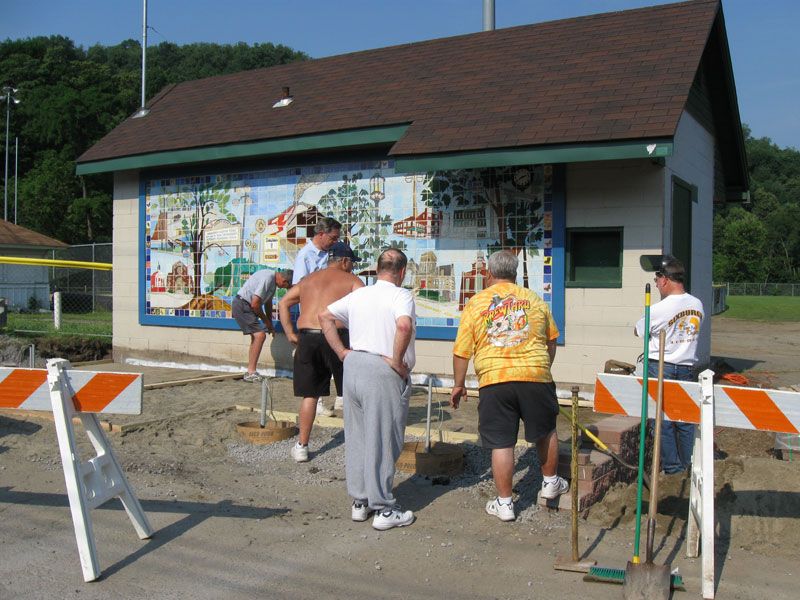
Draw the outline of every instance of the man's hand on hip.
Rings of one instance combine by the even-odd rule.
[[[408,378],[409,374],[409,370],[407,366],[404,362],[397,363],[386,357],[382,357],[397,374],[404,380]]]

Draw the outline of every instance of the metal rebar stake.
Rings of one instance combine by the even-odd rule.
[[[425,443],[425,452],[428,453],[431,449],[431,438],[430,434],[431,422],[432,400],[433,374],[428,374],[428,385],[427,408],[426,426]]]

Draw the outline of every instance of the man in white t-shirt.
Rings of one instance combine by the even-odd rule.
[[[684,287],[685,271],[683,264],[673,256],[663,256],[660,270],[655,272],[655,283],[662,300],[651,307],[650,316],[650,331],[648,376],[658,377],[659,343],[659,331],[664,330],[666,334],[664,353],[664,379],[694,381],[696,367],[698,363],[697,349],[700,330],[704,317],[704,309],[700,300],[686,292]],[[661,465],[665,473],[676,473],[685,471],[690,467],[694,442],[694,424],[673,422],[666,420],[662,424],[661,441]],[[635,334],[641,338],[644,334],[644,317],[636,323]]]
[[[411,387],[409,375],[415,364],[415,304],[411,292],[401,287],[406,271],[407,259],[404,253],[396,249],[387,249],[377,260],[377,282],[373,285],[358,289],[330,305],[319,316],[320,324],[330,346],[344,364],[344,418],[346,449],[346,477],[348,493],[352,497],[351,518],[355,521],[365,521],[374,512],[372,525],[375,529],[383,530],[410,525],[414,520],[413,511],[402,511],[392,493],[396,462],[403,448]],[[336,330],[336,319],[349,328],[351,350],[345,348]]]

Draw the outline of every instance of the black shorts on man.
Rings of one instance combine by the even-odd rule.
[[[492,449],[511,448],[517,443],[520,419],[525,424],[525,440],[530,443],[534,443],[551,432],[556,428],[556,419],[559,412],[555,384],[551,382],[526,382],[515,381],[495,384],[480,388],[478,409],[479,419],[479,431],[482,447]]]
[[[325,337],[319,329],[299,329],[299,339],[294,358],[294,366],[293,381],[294,395],[298,397],[313,397],[328,396],[330,392],[330,380],[333,375],[337,396],[342,396],[342,385],[343,367],[342,363],[327,343]],[[338,329],[340,339],[346,348],[349,347],[349,337],[347,329]]]

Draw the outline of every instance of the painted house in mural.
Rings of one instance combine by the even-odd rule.
[[[711,252],[713,205],[747,198],[748,183],[742,133],[721,4],[715,0],[693,1],[497,30],[360,52],[170,85],[149,102],[147,116],[125,120],[78,159],[78,174],[114,173],[114,352],[117,359],[129,357],[243,365],[247,349],[230,315],[230,302],[245,274],[259,268],[289,267],[321,214],[338,218],[356,252],[366,258],[357,271],[369,277],[382,247],[402,248],[410,258],[405,284],[417,296],[417,371],[448,375],[453,341],[465,302],[486,284],[486,258],[500,247],[510,249],[521,258],[517,281],[537,292],[550,305],[562,335],[553,374],[559,382],[590,382],[608,358],[635,361],[641,342],[630,333],[641,312],[644,285],[654,277],[640,266],[640,255],[674,253],[689,266],[689,288],[712,313]],[[291,368],[291,346],[278,335],[266,360],[280,368]],[[710,351],[710,324],[701,331],[701,353],[707,358]],[[210,245],[200,233],[218,236]],[[286,86],[292,97],[280,103]]]

